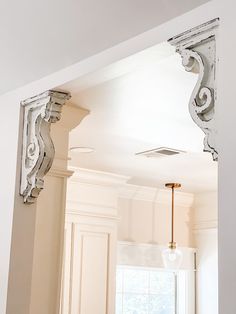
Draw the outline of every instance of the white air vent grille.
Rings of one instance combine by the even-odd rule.
[[[158,148],[141,152],[135,154],[138,155],[149,157],[156,158],[162,157],[166,157],[180,154],[181,153],[185,153],[185,152],[180,150],[164,147],[160,147]]]

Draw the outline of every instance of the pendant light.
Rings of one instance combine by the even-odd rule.
[[[178,248],[177,250],[177,245],[175,241],[174,240],[174,192],[175,188],[180,188],[182,184],[176,183],[168,183],[164,185],[168,188],[171,188],[172,192],[172,196],[171,219],[171,240],[169,243],[168,248],[165,248],[162,253],[162,257],[165,268],[172,269],[177,269],[181,266],[182,258],[182,253]]]

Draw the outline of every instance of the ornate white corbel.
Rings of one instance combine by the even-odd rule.
[[[197,125],[202,129],[205,134],[204,145],[204,151],[211,152],[214,160],[218,160],[218,153],[216,139],[217,132],[215,118],[216,88],[216,69],[218,61],[216,53],[216,36],[219,23],[219,19],[215,19],[172,38],[167,42],[176,47],[176,51],[182,56],[182,63],[186,71],[197,73],[199,74],[198,80],[190,99],[189,106],[189,110],[192,118]]]
[[[22,150],[22,159],[21,178],[20,193],[23,197],[25,203],[33,203],[37,198],[44,185],[44,177],[51,167],[54,158],[55,150],[50,134],[50,129],[51,123],[54,123],[60,120],[62,107],[70,97],[70,94],[65,92],[50,90],[39,95],[28,99],[21,103],[24,109],[23,141]]]

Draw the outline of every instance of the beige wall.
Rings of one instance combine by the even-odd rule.
[[[193,228],[196,229],[208,229],[215,228],[217,227],[218,215],[218,205],[217,192],[213,191],[211,192],[207,192],[195,195],[194,206],[194,211],[193,216],[194,220],[194,224]]]

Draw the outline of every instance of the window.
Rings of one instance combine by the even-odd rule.
[[[117,269],[116,298],[116,314],[176,314],[176,305],[177,301],[176,298],[177,294],[176,287],[177,287],[176,280],[176,274],[172,271],[168,271],[152,268],[148,268],[125,266],[118,266]]]

